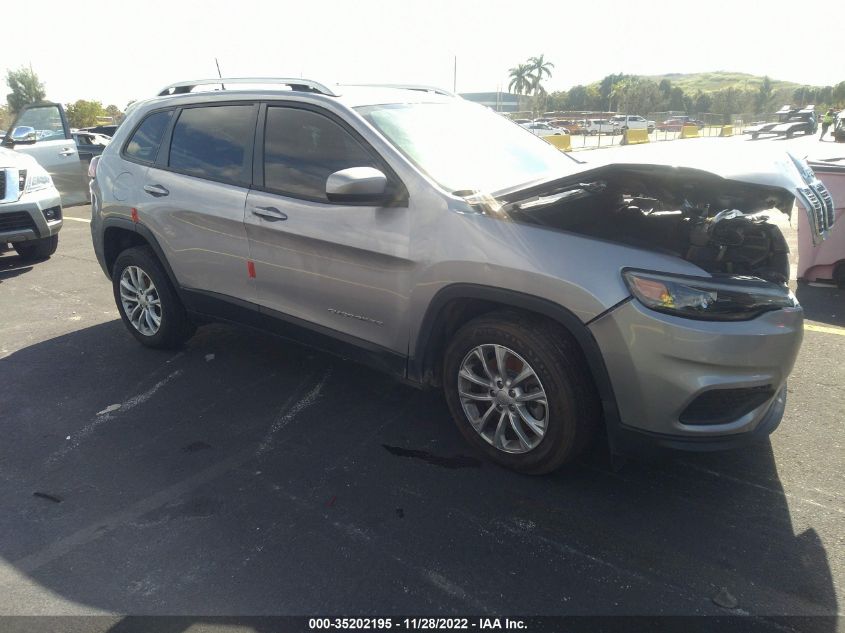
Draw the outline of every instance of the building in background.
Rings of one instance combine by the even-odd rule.
[[[498,112],[508,112],[510,113],[519,111],[519,105],[520,95],[503,92],[479,92],[475,93],[463,93],[459,95],[465,99],[488,107]]]

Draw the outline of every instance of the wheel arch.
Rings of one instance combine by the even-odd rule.
[[[111,278],[112,271],[114,264],[121,252],[136,246],[149,246],[164,269],[172,286],[182,300],[181,288],[158,241],[152,231],[144,225],[119,218],[114,218],[105,221],[103,231],[103,265],[107,275]]]
[[[609,430],[619,424],[619,415],[612,384],[599,347],[588,327],[571,311],[560,305],[542,298],[512,290],[473,284],[452,284],[438,291],[429,304],[418,331],[414,353],[408,360],[408,379],[421,384],[433,386],[440,384],[440,368],[443,353],[451,337],[463,324],[476,317],[497,309],[508,308],[541,315],[557,324],[574,339],[583,354],[602,403],[604,418]]]

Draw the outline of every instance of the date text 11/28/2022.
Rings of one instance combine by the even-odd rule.
[[[450,618],[423,617],[407,618],[373,617],[374,618],[360,617],[356,618],[309,618],[308,625],[310,630],[428,630],[432,631],[449,630],[522,630],[527,628],[526,623],[520,619],[487,617],[481,618],[464,618],[460,617]]]

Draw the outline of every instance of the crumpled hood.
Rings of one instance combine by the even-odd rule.
[[[797,199],[806,211],[813,231],[813,241],[817,244],[825,238],[833,224],[834,217],[832,200],[823,185],[815,176],[807,162],[767,143],[733,143],[728,147],[723,139],[715,138],[652,143],[645,145],[625,146],[578,153],[571,171],[561,175],[561,180],[577,178],[578,174],[592,172],[601,168],[610,169],[614,166],[636,166],[641,169],[652,165],[661,169],[672,168],[689,169],[708,173],[728,181],[771,188],[785,192],[789,197],[777,207],[791,215],[792,199]],[[541,195],[545,185],[553,183],[558,179],[548,179],[494,194],[496,199],[515,200],[523,193]]]
[[[779,149],[773,150],[771,145],[762,143],[732,144],[730,148],[726,148],[724,139],[705,139],[659,142],[649,144],[617,148],[579,154],[578,158],[585,161],[584,168],[617,163],[630,164],[653,164],[686,167],[707,171],[726,179],[782,188],[796,196],[798,188],[807,187],[790,153]]]

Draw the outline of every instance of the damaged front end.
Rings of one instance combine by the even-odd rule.
[[[779,211],[790,214],[797,196],[808,212],[815,239],[821,240],[832,225],[833,207],[829,195],[805,163],[796,160],[793,173],[788,174],[788,185],[732,180],[705,170],[649,164],[610,164],[532,187],[501,193],[487,200],[487,207],[513,220],[677,256],[712,274],[757,278],[785,285],[790,276],[789,249],[780,228],[769,219]]]

